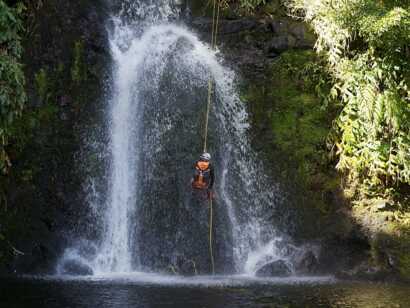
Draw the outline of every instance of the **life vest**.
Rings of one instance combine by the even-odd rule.
[[[209,169],[210,163],[208,162],[202,161],[198,161],[195,167],[195,171],[194,178],[192,183],[192,187],[196,189],[206,189],[209,187],[210,177],[210,167]]]

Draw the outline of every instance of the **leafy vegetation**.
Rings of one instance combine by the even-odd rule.
[[[257,8],[257,7],[266,3],[266,0],[239,0],[241,1],[235,0],[222,0],[222,5],[224,6],[228,6],[234,4],[239,4],[239,7],[244,10],[249,11],[251,11]]]
[[[328,197],[338,188],[339,178],[332,169],[336,160],[337,168],[347,177],[350,196],[362,201],[368,197],[401,200],[401,211],[379,210],[373,199],[355,208],[356,214],[364,219],[362,225],[373,219],[374,228],[385,232],[385,238],[375,241],[372,247],[378,264],[386,263],[393,255],[401,273],[410,278],[410,264],[409,255],[410,229],[408,212],[409,202],[403,199],[410,189],[410,98],[409,90],[410,72],[410,39],[409,2],[404,0],[349,0],[341,1],[319,0],[221,0],[223,7],[235,7],[235,17],[257,11],[265,17],[281,15],[285,4],[290,15],[300,18],[310,24],[318,37],[317,54],[311,51],[291,51],[283,53],[271,67],[266,67],[266,83],[262,87],[255,79],[246,95],[253,108],[254,122],[261,123],[268,112],[268,126],[274,150],[283,154],[282,177],[296,179],[302,183],[305,210],[314,215],[319,211],[318,221],[333,210]],[[6,187],[19,187],[23,190],[33,190],[32,197],[37,193],[33,183],[44,160],[48,165],[53,158],[61,158],[66,151],[58,150],[64,146],[70,147],[75,143],[70,136],[63,140],[64,122],[58,119],[58,115],[79,110],[80,96],[90,92],[83,87],[90,82],[85,61],[86,44],[80,40],[63,46],[71,46],[71,63],[41,63],[33,68],[33,90],[33,99],[39,102],[22,113],[26,101],[24,76],[21,63],[22,50],[21,39],[23,29],[22,16],[24,12],[27,32],[35,33],[34,14],[42,5],[43,1],[24,1],[28,11],[20,4],[13,7],[0,0],[0,179],[8,185],[0,184],[0,262],[19,252],[13,249],[14,235],[29,232],[28,221],[38,209],[28,207],[32,203],[19,200],[28,208],[7,208]],[[19,162],[10,171],[11,161]],[[259,100],[268,100],[261,106],[257,105]],[[389,250],[389,259],[383,254]]]
[[[289,161],[296,169],[297,178],[302,180],[308,185],[312,185],[321,167],[326,166],[328,161],[328,157],[325,145],[325,141],[331,126],[331,111],[320,104],[320,96],[326,97],[329,89],[326,72],[322,70],[321,59],[316,57],[312,51],[285,52],[273,65],[271,69],[276,80],[270,80],[273,84],[271,98],[274,103],[271,122],[276,146],[288,157]]]
[[[410,93],[408,88],[410,63],[409,57],[410,35],[410,15],[408,1],[382,1],[360,0],[338,1],[308,1],[292,0],[287,2],[293,15],[298,15],[311,24],[318,37],[316,50],[327,57],[329,70],[333,77],[332,98],[342,102],[344,108],[334,123],[334,132],[329,140],[338,158],[337,168],[348,176],[349,183],[352,187],[351,196],[359,192],[361,196],[373,196],[394,197],[399,186],[410,184]]]
[[[261,151],[267,161],[273,164],[266,169],[272,169],[277,179],[286,187],[287,191],[298,191],[286,197],[289,203],[288,210],[295,213],[290,220],[295,227],[291,232],[298,238],[309,238],[327,230],[326,219],[341,207],[336,206],[334,200],[340,195],[340,179],[333,167],[333,161],[329,157],[326,145],[326,139],[332,127],[332,122],[339,108],[331,104],[324,105],[322,102],[328,97],[331,86],[331,81],[325,66],[325,59],[315,54],[314,50],[291,50],[281,54],[264,72],[265,78],[258,80],[252,79],[247,87],[243,90],[244,95],[243,99],[248,102],[250,111],[254,136],[253,146]],[[339,224],[341,229],[343,224],[340,220],[331,227],[336,230],[335,224]],[[303,235],[300,231],[303,225]],[[286,225],[287,230],[291,229]]]
[[[23,29],[22,21],[20,17],[25,7],[20,3],[14,8],[8,6],[4,1],[0,0],[0,173],[6,173],[11,165],[9,157],[6,149],[10,135],[10,129],[13,124],[21,115],[26,100],[25,87],[25,78],[20,61],[22,53],[21,38],[21,33]]]
[[[408,196],[410,189],[410,95],[409,87],[410,75],[410,3],[403,0],[381,1],[357,0],[335,1],[325,0],[270,1],[254,10],[255,15],[265,12],[268,5],[273,4],[285,6],[289,15],[300,19],[311,25],[317,37],[316,49],[320,62],[307,57],[304,65],[294,61],[294,52],[282,54],[278,63],[277,80],[270,79],[273,95],[269,94],[277,109],[276,115],[272,116],[274,144],[299,167],[295,172],[300,180],[306,184],[309,198],[309,186],[325,193],[328,188],[315,182],[324,183],[330,180],[326,175],[326,155],[330,157],[342,176],[345,195],[352,203],[351,216],[369,237],[372,264],[382,270],[390,271],[394,269],[403,277],[410,278],[410,265],[408,254],[410,239],[410,205]],[[307,94],[308,84],[312,84],[319,100]],[[296,88],[291,85],[302,81],[303,87]],[[325,200],[323,213],[326,214],[329,203]],[[316,207],[324,203],[317,199],[313,202]],[[280,96],[288,105],[278,103]],[[314,103],[322,103],[320,108]],[[282,169],[293,170],[287,166]]]
[[[72,80],[77,86],[87,78],[86,73],[86,69],[84,63],[83,55],[84,49],[83,42],[78,40],[75,44],[73,52],[73,64],[71,70],[71,74]]]

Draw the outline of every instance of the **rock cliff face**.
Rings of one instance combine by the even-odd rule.
[[[301,241],[318,239],[323,249],[319,259],[319,267],[340,273],[341,277],[372,279],[400,277],[409,280],[409,235],[406,214],[379,199],[380,206],[359,202],[353,205],[351,200],[345,199],[343,191],[343,177],[335,171],[335,162],[329,156],[329,150],[326,146],[326,139],[331,130],[333,120],[340,110],[324,103],[330,84],[327,74],[323,69],[326,65],[313,51],[315,38],[306,25],[285,16],[280,8],[280,1],[268,1],[266,6],[254,13],[252,17],[242,17],[229,10],[224,15],[220,28],[219,45],[228,63],[240,71],[243,99],[247,102],[252,120],[251,132],[254,147],[264,159],[266,165],[281,187],[286,204],[279,213],[272,214],[281,216],[280,220],[272,221],[294,238]],[[211,27],[209,18],[203,17],[211,13],[201,6],[194,0],[192,25],[201,33],[209,33]],[[210,39],[205,34],[203,39]]]
[[[104,86],[109,74],[110,58],[108,54],[105,21],[107,16],[104,1],[66,1],[52,0],[35,10],[32,28],[25,42],[26,48],[25,62],[29,97],[29,107],[22,124],[25,140],[14,158],[13,173],[8,184],[8,205],[16,211],[8,216],[10,228],[6,234],[8,238],[25,255],[18,255],[12,264],[8,262],[8,269],[24,272],[52,272],[57,258],[68,244],[73,233],[91,232],[87,228],[87,210],[83,179],[87,176],[87,172],[104,173],[98,170],[87,171],[81,166],[94,163],[82,161],[81,148],[86,137],[96,132],[93,124],[102,123]],[[292,84],[297,83],[274,69],[282,53],[292,49],[297,54],[312,47],[314,38],[305,25],[282,16],[276,17],[250,18],[228,16],[221,20],[219,35],[220,46],[227,64],[239,71],[242,78],[244,99],[248,102],[253,122],[252,132],[255,148],[264,156],[271,173],[276,174],[287,173],[278,181],[288,188],[282,191],[289,196],[288,208],[272,214],[288,233],[303,240],[317,237],[322,224],[314,222],[316,207],[305,206],[306,199],[299,190],[302,186],[294,183],[298,173],[294,166],[280,156],[289,155],[278,144],[282,135],[273,133],[271,126],[276,114],[283,114],[287,117],[306,111],[317,102],[312,94],[299,93],[303,91]],[[209,40],[210,19],[204,14],[196,13],[192,4],[186,8],[187,22],[205,40]],[[290,96],[310,95],[310,105],[301,111],[296,106],[305,100],[297,98],[289,109],[287,102]],[[332,227],[330,242],[342,234]],[[24,126],[31,119],[37,123],[32,129]],[[317,184],[315,191],[318,195],[324,185]],[[288,181],[281,181],[293,173],[297,174]],[[324,262],[332,263],[328,256],[323,256]],[[307,233],[311,234],[304,239],[298,235]],[[313,121],[307,129],[315,128]],[[299,161],[310,157],[300,156]],[[291,123],[287,129],[293,132]],[[272,95],[280,91],[280,96]],[[296,120],[303,122],[303,118]]]
[[[109,78],[110,57],[108,53],[105,23],[107,12],[106,1],[75,1],[49,0],[34,11],[34,19],[25,42],[25,59],[29,107],[17,130],[16,147],[12,156],[13,169],[9,177],[4,180],[8,198],[8,210],[2,217],[1,229],[7,238],[7,243],[3,244],[0,262],[4,271],[33,272],[52,272],[57,258],[68,243],[73,232],[80,233],[87,228],[87,210],[83,182],[87,172],[105,173],[97,167],[91,171],[82,169],[81,145],[90,132],[99,134],[95,125],[104,115],[103,97],[106,93],[105,84]],[[306,79],[302,72],[313,74],[317,81],[323,80],[315,65],[320,61],[311,50],[315,39],[305,24],[295,21],[274,10],[257,17],[240,17],[227,11],[221,21],[219,43],[227,64],[240,73],[242,97],[247,102],[252,122],[251,134],[254,147],[265,161],[268,173],[273,174],[282,189],[285,205],[276,213],[272,213],[277,224],[298,242],[320,240],[323,248],[315,266],[336,271],[356,267],[358,273],[369,272],[369,267],[358,265],[366,263],[371,254],[371,242],[350,217],[350,206],[343,198],[339,187],[340,180],[333,168],[333,162],[328,160],[325,139],[329,131],[335,110],[323,109],[315,87],[315,79]],[[209,40],[210,20],[200,1],[188,1],[185,11],[188,24],[205,40]],[[390,260],[386,267],[396,271],[398,265],[410,261],[388,255],[382,260]],[[378,241],[381,254],[389,246],[389,239]],[[11,245],[22,251],[24,256],[12,250]],[[394,249],[404,249],[404,244]],[[344,272],[345,276],[356,274]],[[81,216],[83,223],[78,225]]]
[[[96,103],[104,93],[103,89],[104,83],[108,76],[106,68],[109,67],[110,59],[106,46],[105,9],[102,1],[67,1],[54,0],[39,3],[38,7],[29,7],[30,15],[26,25],[28,30],[24,40],[25,54],[23,59],[27,82],[28,102],[24,116],[16,126],[16,135],[11,151],[12,165],[11,174],[2,180],[8,196],[8,210],[3,214],[5,223],[1,226],[7,242],[2,249],[1,259],[6,265],[3,269],[8,271],[29,272],[35,271],[48,272],[53,271],[55,261],[64,246],[77,218],[85,213],[82,191],[80,146],[84,135],[90,128],[94,120],[101,116],[101,107]],[[14,245],[23,255],[10,249]]]
[[[274,14],[262,14],[252,17],[240,17],[225,13],[230,17],[221,19],[218,46],[222,51],[225,61],[239,73],[243,101],[247,103],[251,119],[251,127],[250,131],[253,147],[264,161],[266,172],[271,174],[276,181],[272,186],[279,184],[281,188],[283,204],[272,215],[272,223],[278,225],[280,230],[290,235],[298,242],[319,241],[323,248],[318,260],[322,267],[335,271],[350,267],[366,258],[369,245],[357,226],[349,216],[349,205],[343,198],[340,186],[340,179],[327,155],[325,141],[332,124],[333,115],[337,110],[324,108],[315,88],[326,75],[319,71],[320,58],[316,57],[313,48],[315,38],[306,24],[291,19],[279,11]],[[205,11],[195,8],[191,24],[205,40],[209,40],[211,22]]]

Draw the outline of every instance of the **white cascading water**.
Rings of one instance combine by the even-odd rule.
[[[114,63],[113,79],[114,83],[110,114],[111,129],[110,134],[110,150],[111,156],[110,175],[105,223],[105,228],[102,243],[93,266],[94,273],[119,272],[131,272],[133,263],[131,250],[137,246],[132,244],[138,239],[129,237],[134,234],[130,229],[132,213],[138,205],[137,196],[138,178],[137,180],[139,149],[137,145],[141,142],[139,133],[141,122],[138,112],[141,108],[138,96],[138,81],[141,77],[141,68],[152,50],[149,50],[155,37],[149,28],[154,23],[167,20],[174,12],[167,0],[157,4],[147,0],[145,4],[135,3],[125,3],[120,15],[113,18],[114,29],[110,36],[110,48]],[[138,22],[138,26],[147,28],[140,38],[136,32],[136,24],[124,20],[129,13],[135,18],[142,19],[144,23]]]
[[[272,207],[275,201],[275,189],[264,174],[263,169],[254,156],[247,140],[248,119],[247,114],[235,88],[235,74],[221,64],[214,52],[193,33],[183,26],[169,22],[178,16],[177,4],[170,0],[154,1],[125,1],[121,13],[112,19],[113,27],[110,36],[110,47],[113,60],[113,91],[110,106],[110,137],[109,150],[111,159],[106,202],[100,209],[104,210],[102,235],[95,247],[93,256],[83,257],[76,248],[67,249],[62,260],[79,259],[93,270],[94,274],[129,272],[140,270],[138,257],[139,253],[138,237],[134,231],[139,222],[135,214],[139,206],[140,198],[138,168],[142,150],[140,146],[144,132],[142,116],[145,104],[151,103],[141,98],[141,93],[148,84],[151,89],[159,89],[161,78],[168,68],[167,62],[171,52],[178,61],[178,66],[173,67],[176,77],[181,71],[191,77],[182,86],[189,87],[191,83],[200,84],[205,90],[210,74],[215,82],[215,96],[217,100],[213,106],[212,113],[218,122],[220,151],[223,155],[218,179],[217,194],[226,205],[231,226],[234,268],[237,273],[254,274],[258,268],[272,261],[289,258],[289,247],[285,249],[282,241],[272,224],[266,221],[266,207]],[[144,150],[153,153],[161,146],[159,136],[170,128],[157,122],[153,124],[156,132]],[[164,115],[158,114],[164,118],[161,123],[167,123]],[[185,47],[180,48],[181,41]]]

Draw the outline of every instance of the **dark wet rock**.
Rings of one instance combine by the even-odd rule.
[[[306,24],[302,23],[292,23],[289,27],[289,31],[295,38],[299,40],[303,40],[307,39],[308,28],[307,28]]]
[[[276,53],[280,53],[286,50],[296,47],[296,39],[291,35],[282,35],[274,37],[266,44],[266,46],[267,52],[270,53],[274,52]]]
[[[79,276],[86,276],[93,275],[93,271],[88,265],[84,264],[79,261],[75,260],[67,260],[62,267],[62,269],[61,274]]]
[[[106,30],[101,21],[104,17],[96,7],[99,1],[70,1],[48,0],[40,13],[39,30],[26,55],[28,73],[33,76],[42,67],[49,72],[56,71],[60,64],[66,68],[58,96],[58,113],[63,121],[44,126],[53,128],[52,133],[42,132],[43,140],[29,147],[31,156],[39,162],[30,162],[31,157],[25,160],[40,174],[34,174],[35,181],[28,188],[18,183],[10,186],[21,187],[21,192],[16,190],[16,196],[9,204],[25,204],[26,216],[31,218],[29,229],[39,225],[37,221],[43,221],[46,227],[41,231],[34,229],[30,238],[21,246],[23,251],[32,251],[32,256],[23,256],[28,268],[34,268],[41,264],[52,264],[67,244],[62,239],[62,229],[80,233],[96,231],[84,230],[93,223],[88,223],[83,200],[78,194],[84,177],[75,167],[86,163],[78,163],[78,146],[80,137],[81,117],[92,119],[99,112],[91,112],[100,106],[98,99],[104,77],[104,68],[109,65]],[[189,165],[197,157],[172,156],[168,153],[160,153],[158,169],[152,168],[160,189],[152,187],[152,194],[148,193],[140,214],[145,222],[141,227],[142,262],[150,268],[164,268],[172,262],[160,260],[171,251],[178,249],[188,257],[184,260],[178,260],[174,266],[177,273],[184,275],[192,275],[199,271],[203,273],[209,272],[209,250],[207,245],[208,227],[208,210],[206,205],[199,204],[192,206],[189,201],[190,196],[184,188],[190,176],[179,170],[170,173],[179,175],[171,179],[173,185],[169,190],[169,171],[164,167],[170,159],[180,161],[182,165]],[[246,73],[248,78],[265,79],[266,68],[285,49],[308,46],[306,27],[286,20],[269,21],[245,18],[232,20],[222,20],[220,30],[220,45],[227,61]],[[228,222],[225,204],[216,202],[215,207],[216,214],[215,221],[215,256],[217,267],[230,262],[223,262],[232,258],[231,237],[224,229]],[[81,84],[79,93],[73,92],[69,85],[71,81],[71,66],[74,61],[73,48],[78,41],[84,45],[82,57],[85,65],[87,80]],[[289,269],[281,260],[277,263],[260,270],[261,275],[275,276],[290,275]],[[166,141],[173,145],[177,137],[183,136],[176,146],[180,148],[192,148],[191,129],[187,135],[177,132]],[[194,27],[200,32],[210,33],[211,20],[198,18],[193,21]],[[68,271],[74,274],[90,272],[80,264],[68,264]],[[193,112],[186,117],[191,118],[202,113],[186,107]],[[313,260],[306,259],[306,267],[312,266]],[[262,141],[264,147],[270,138]],[[29,80],[28,85],[34,85],[33,80]],[[220,269],[226,273],[231,269]],[[272,127],[269,121],[266,127]],[[159,183],[164,178],[167,182]],[[177,216],[178,225],[174,222]]]
[[[383,269],[379,267],[371,265],[369,262],[366,261],[350,269],[338,271],[335,273],[336,278],[344,280],[355,280],[376,281],[396,281],[398,276],[396,275],[390,270]]]
[[[291,49],[311,49],[314,45],[315,37],[304,23],[298,22],[285,17],[266,17],[264,18],[250,18],[222,19],[220,23],[220,30],[218,34],[218,46],[223,52],[227,64],[233,66],[235,71],[240,71],[250,80],[263,80],[266,76],[266,68],[270,67],[280,54]],[[198,32],[202,40],[209,42],[212,25],[212,20],[208,17],[198,17],[191,21],[190,26]]]
[[[229,34],[236,33],[244,31],[250,31],[258,27],[258,25],[259,25],[257,21],[253,19],[240,19],[238,20],[224,20],[220,25],[219,34]]]
[[[198,275],[198,271],[197,264],[194,260],[187,258],[184,256],[177,254],[178,255],[172,257],[172,260],[168,260],[171,264],[166,267],[165,272],[167,274],[174,275],[191,276]]]
[[[6,260],[7,271],[23,273],[53,273],[55,264],[67,244],[68,238],[75,232],[81,233],[90,226],[85,222],[77,225],[78,221],[88,216],[81,183],[85,173],[84,166],[78,162],[82,136],[89,135],[92,122],[101,115],[99,103],[104,91],[102,87],[109,73],[110,59],[108,49],[104,1],[75,1],[49,0],[38,6],[35,12],[31,11],[33,6],[27,8],[31,23],[25,36],[23,61],[25,70],[28,100],[27,109],[32,111],[24,122],[32,123],[31,114],[42,114],[34,119],[35,125],[30,125],[30,135],[24,135],[24,143],[20,144],[18,154],[13,161],[13,174],[9,177],[7,202],[11,207],[19,209],[8,222],[12,228],[2,227],[2,233],[13,240],[13,244],[26,254],[22,256],[12,256]],[[43,87],[48,91],[43,95],[38,94],[38,77],[40,72],[44,72]],[[74,82],[72,73],[76,62],[80,62],[81,80]],[[78,52],[74,51],[76,46],[82,46]]]
[[[193,276],[198,274],[197,266],[194,260],[188,259],[182,256],[177,256],[176,259],[175,264],[174,264],[169,267],[169,271],[173,274],[187,276]]]
[[[241,32],[246,31],[250,31],[258,27],[258,22],[254,19],[239,19],[235,20],[222,20],[220,21],[218,34],[221,35],[232,34]],[[212,19],[208,18],[198,18],[192,21],[192,26],[202,32],[208,32],[212,27]]]
[[[269,24],[269,26],[274,35],[285,35],[289,33],[289,21],[287,20],[278,19],[276,20],[272,20]]]
[[[256,276],[261,277],[285,277],[289,276],[293,273],[292,272],[284,260],[278,260],[271,263],[265,265],[256,272]]]
[[[315,255],[312,251],[306,251],[302,256],[298,262],[296,266],[296,271],[301,274],[313,274],[317,273],[319,268],[319,264],[317,259]]]
[[[320,272],[327,273],[334,272],[338,272],[353,268],[366,261],[369,257],[368,252],[370,248],[369,244],[365,238],[361,237],[359,233],[355,232],[352,232],[344,238],[339,237],[329,233],[329,238],[322,241],[321,244],[321,249],[318,258],[318,262],[320,265]]]

